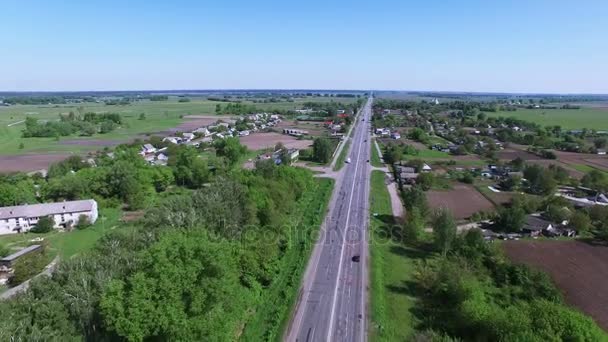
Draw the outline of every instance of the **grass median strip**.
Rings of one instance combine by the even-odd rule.
[[[412,278],[416,263],[416,259],[424,258],[425,252],[390,239],[388,233],[395,223],[392,213],[390,198],[384,179],[384,173],[376,170],[372,172],[371,185],[370,206],[372,215],[370,223],[371,235],[370,244],[371,266],[371,318],[370,341],[402,341],[409,340],[414,332],[417,321],[411,311],[414,305],[415,301],[408,288]]]
[[[342,150],[339,155],[335,165],[334,166],[334,171],[338,171],[344,166],[347,156],[348,155],[351,143],[350,139],[343,144],[345,144]]]
[[[377,146],[377,142],[374,140],[373,144],[372,142],[371,153],[371,162],[372,166],[377,167],[383,167],[384,165],[381,160],[378,150]]]

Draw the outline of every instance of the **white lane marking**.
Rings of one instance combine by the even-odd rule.
[[[327,336],[327,341],[331,341],[334,317],[335,313],[335,308],[340,277],[341,277],[343,259],[345,250],[344,245],[346,240],[348,225],[350,218],[350,214],[353,197],[354,193],[354,189],[356,184],[355,179],[357,174],[360,161],[361,147],[358,143],[358,147],[357,160],[355,166],[355,170],[351,190],[345,225],[345,229],[343,235],[343,239],[341,247],[341,254],[339,264],[338,272],[337,281],[335,286],[330,315],[330,323]]]
[[[297,335],[301,332],[301,325],[304,319],[304,316],[306,312],[309,293],[311,292],[314,285],[314,279],[307,290],[306,287],[306,280],[304,280],[303,291],[303,295],[301,301],[301,309],[296,308],[295,319],[295,329],[292,329],[292,332]],[[337,193],[335,191],[330,202],[334,204],[329,209],[330,214],[326,215],[324,226],[327,230],[326,232],[331,240],[331,233],[330,228],[332,219],[336,212],[336,210],[341,211],[337,206],[338,201],[340,198],[340,192],[345,178],[340,177],[340,184],[336,188]],[[310,276],[311,276],[316,279],[316,276],[320,260],[324,249],[323,248],[316,254],[314,271]],[[330,269],[328,262],[326,270],[327,278],[329,280]],[[333,253],[333,244],[330,243],[330,260]],[[365,108],[363,108],[358,112],[364,116]],[[353,125],[349,131],[348,136],[357,125]],[[331,164],[335,164],[336,159],[335,157]],[[360,114],[356,116],[358,121]],[[339,196],[334,200],[333,196]],[[313,257],[315,257],[315,251],[313,251]],[[290,333],[287,338],[289,340]],[[336,280],[338,283],[339,279]]]

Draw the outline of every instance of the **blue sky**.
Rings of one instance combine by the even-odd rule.
[[[608,1],[519,0],[501,1],[480,0],[372,1],[257,1],[253,0],[223,1],[138,1],[118,0],[56,1],[3,0],[1,5],[0,91],[20,90],[93,90],[271,88],[307,89],[376,89],[519,92],[608,93]]]

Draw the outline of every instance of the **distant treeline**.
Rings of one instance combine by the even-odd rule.
[[[2,102],[13,105],[17,104],[30,105],[57,104],[66,104],[67,102],[64,97],[56,96],[32,97],[28,96],[21,97],[13,97],[5,98]]]
[[[85,113],[82,117],[71,112],[67,115],[60,115],[60,121],[52,121],[42,122],[32,117],[27,117],[25,121],[26,128],[23,131],[23,138],[34,137],[53,137],[68,136],[76,134],[86,136],[90,136],[97,133],[105,134],[110,132],[117,128],[122,122],[121,116],[116,113],[106,113],[102,114],[92,113]]]
[[[154,95],[149,97],[150,101],[166,101],[168,100],[168,96],[164,95]]]

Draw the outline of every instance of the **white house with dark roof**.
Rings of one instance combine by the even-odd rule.
[[[77,224],[81,215],[86,215],[92,224],[98,219],[98,208],[96,200],[85,200],[38,204],[4,207],[0,207],[0,235],[10,234],[15,233],[26,232],[35,227],[40,218],[50,216],[54,221],[54,228],[65,228]]]

